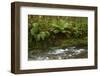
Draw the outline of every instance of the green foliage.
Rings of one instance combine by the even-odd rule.
[[[51,24],[54,29],[52,30],[55,34],[61,32],[62,33],[66,33],[67,30],[64,30],[68,27],[68,23],[67,22],[63,20],[59,20],[56,24],[56,22],[54,22]]]
[[[41,26],[38,25],[40,24],[34,23],[33,22],[31,30],[31,34],[35,39],[37,41],[43,40],[49,36],[51,34],[47,31],[43,31],[41,30]]]
[[[29,15],[28,18],[28,41],[29,39],[28,43],[30,48],[39,46],[44,47],[42,46],[46,47],[45,42],[49,42],[46,44],[50,45],[48,44],[50,43],[54,44],[54,41],[57,41],[58,38],[63,37],[62,41],[63,39],[64,41],[64,37],[66,39],[80,39],[78,38],[82,39],[87,37],[88,28],[87,26],[88,22],[86,21],[88,21],[87,17],[76,17],[60,16],[44,16],[40,15],[42,16],[34,15]],[[75,42],[70,40],[69,43],[69,44],[73,44],[71,43],[75,44],[73,43]],[[84,39],[83,43],[85,41]],[[56,42],[59,43],[59,42],[60,41]]]

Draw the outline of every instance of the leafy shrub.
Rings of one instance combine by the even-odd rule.
[[[42,16],[34,15],[29,15],[28,18],[28,35],[29,33],[28,38],[29,47],[32,48],[34,44],[34,48],[35,46],[37,47],[42,46],[40,47],[47,46],[47,45],[44,44],[47,42],[48,42],[48,46],[52,41],[52,44],[54,44],[54,41],[57,41],[57,37],[58,38],[63,35],[60,34],[64,34],[65,38],[68,39],[73,39],[71,40],[80,38],[82,39],[86,38],[88,33],[86,32],[88,32],[87,21],[88,21],[87,17],[76,17],[60,16],[44,16],[40,15]],[[72,43],[72,41],[69,41],[70,46],[73,43],[74,45],[74,40]],[[63,38],[62,40],[64,40]]]

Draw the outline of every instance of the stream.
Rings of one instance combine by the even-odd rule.
[[[35,50],[29,51],[29,57],[28,58],[29,60],[62,60],[63,59],[87,58],[88,56],[87,56],[87,49],[86,48],[68,47],[64,49],[60,49],[60,48],[53,48],[45,52],[36,54],[36,53],[34,54],[34,52],[33,52]],[[35,51],[36,51],[36,50]]]

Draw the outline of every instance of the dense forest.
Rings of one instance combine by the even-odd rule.
[[[37,15],[28,15],[28,44],[29,58],[31,58],[35,59],[36,55],[38,57],[40,55],[44,55],[48,56],[46,54],[51,51],[53,51],[57,49],[65,49],[70,47],[81,48],[85,48],[85,50],[87,49],[88,29],[88,18],[86,17],[79,17],[63,16],[53,16]],[[76,56],[76,55],[72,57],[68,57],[71,58],[82,58],[87,57],[87,53],[86,51],[82,53]],[[57,59],[57,57],[53,57],[55,58],[50,58],[53,59]],[[63,59],[69,59],[65,57],[64,57]],[[34,56],[29,56],[32,55]],[[51,56],[53,56],[52,54]],[[56,56],[55,54],[54,56]]]

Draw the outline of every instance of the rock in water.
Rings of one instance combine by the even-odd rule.
[[[86,50],[84,49],[80,49],[76,51],[74,51],[78,54],[79,54],[84,51]]]

